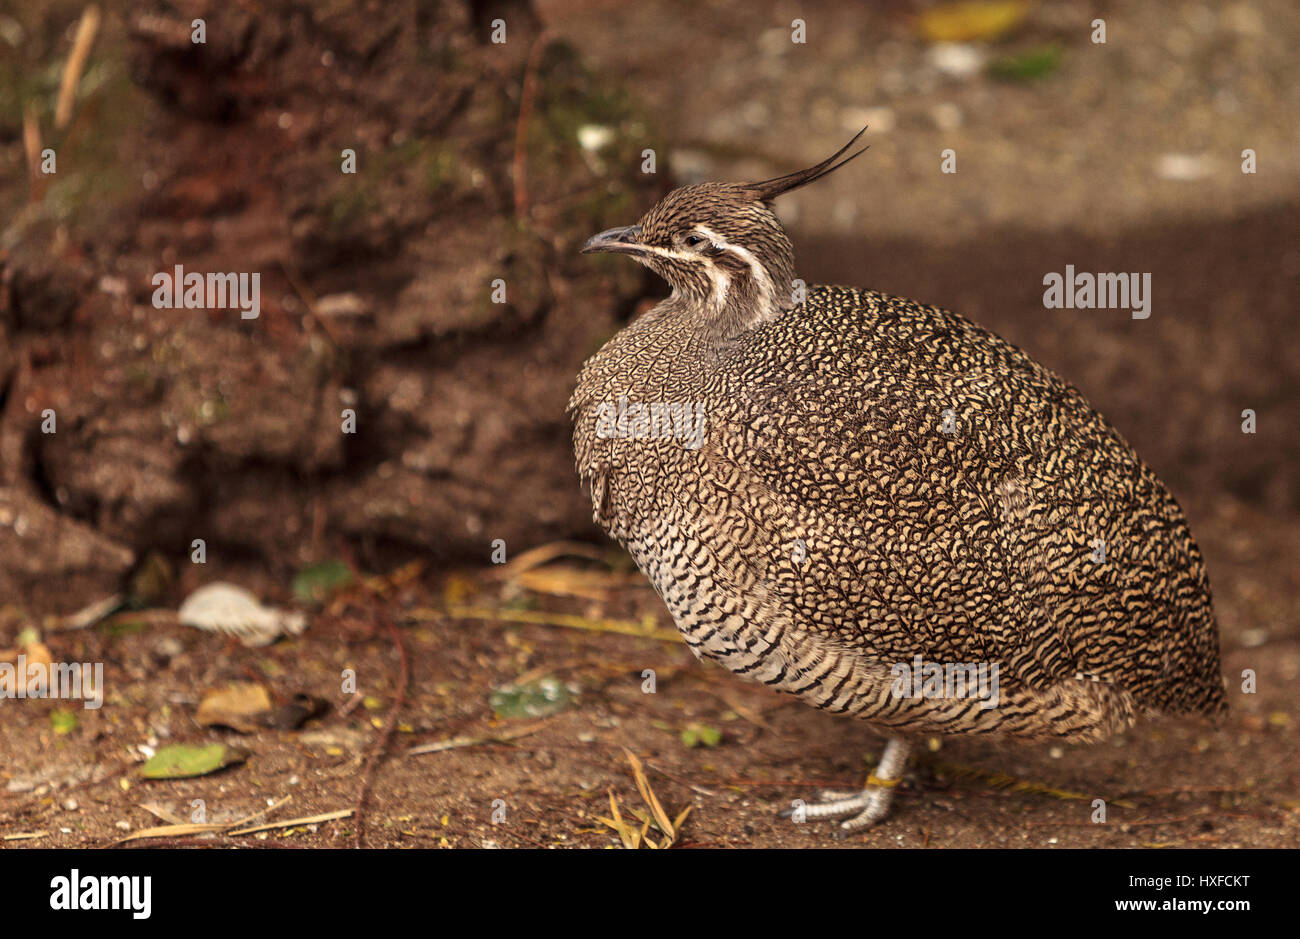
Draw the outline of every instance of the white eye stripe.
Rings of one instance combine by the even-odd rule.
[[[706,235],[712,242],[715,248],[728,251],[746,262],[750,268],[756,283],[761,291],[765,292],[771,289],[770,279],[765,268],[749,250],[740,246],[731,244],[715,232],[704,226],[697,226],[696,230],[700,233]]]
[[[760,294],[770,296],[773,292],[773,287],[768,273],[762,264],[748,249],[728,242],[724,237],[706,226],[695,226],[692,233],[702,235],[709,240],[711,248],[718,251],[726,251],[747,264]],[[718,309],[725,303],[730,287],[730,278],[718,266],[710,264],[706,270],[712,284],[711,301]],[[685,261],[699,260],[700,250],[681,251],[653,246],[647,246],[648,250],[666,259]]]

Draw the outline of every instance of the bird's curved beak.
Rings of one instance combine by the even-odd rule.
[[[645,247],[640,243],[641,226],[635,225],[619,228],[613,228],[599,233],[586,240],[580,253],[595,253],[600,252],[638,254],[645,254]]]

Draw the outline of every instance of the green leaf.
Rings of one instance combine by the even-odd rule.
[[[100,631],[113,638],[143,632],[149,627],[144,620],[122,620],[105,624],[101,623],[98,627]]]
[[[722,740],[722,733],[715,728],[700,723],[692,722],[684,727],[680,733],[680,738],[685,746],[692,748],[702,745],[709,748],[716,747]]]
[[[299,571],[293,581],[292,588],[296,598],[302,601],[316,603],[325,601],[334,593],[352,583],[353,579],[351,570],[343,561],[335,559],[308,566]]]
[[[165,747],[148,760],[140,770],[140,775],[152,779],[168,779],[185,778],[206,775],[231,765],[244,762],[249,754],[244,750],[218,743],[205,746],[194,746],[178,744]]]
[[[1032,81],[1047,76],[1059,68],[1062,56],[1059,46],[1047,46],[1019,55],[1004,57],[991,62],[988,67],[989,74],[995,78],[1012,81]]]
[[[500,718],[537,717],[546,716],[562,711],[573,703],[573,695],[565,684],[558,679],[548,676],[517,686],[508,686],[492,691],[489,702],[495,714]]]
[[[57,709],[50,714],[51,723],[54,733],[61,735],[67,734],[77,729],[80,724],[75,711],[65,709]]]

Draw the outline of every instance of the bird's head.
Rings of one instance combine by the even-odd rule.
[[[674,189],[634,225],[606,230],[587,240],[582,253],[605,252],[627,254],[663,277],[688,309],[715,320],[724,334],[730,335],[769,320],[793,305],[795,271],[792,243],[771,209],[776,196],[821,178],[859,155],[866,147],[837,163],[838,158],[864,133],[865,129],[829,158],[807,169],[761,182],[745,184],[703,183]]]

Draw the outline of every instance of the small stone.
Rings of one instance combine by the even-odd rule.
[[[1246,629],[1241,635],[1240,640],[1241,645],[1246,648],[1256,648],[1265,644],[1269,639],[1269,634],[1268,630],[1260,628]]]
[[[338,317],[361,316],[366,315],[369,311],[369,307],[358,294],[351,292],[324,295],[316,301],[315,310],[318,315],[326,317]]]
[[[585,151],[593,153],[600,151],[613,142],[615,135],[612,129],[603,125],[582,125],[577,132],[577,136],[580,147]]]
[[[949,77],[957,79],[966,79],[980,72],[986,61],[986,54],[976,45],[962,43],[939,43],[930,47],[926,54],[927,63],[936,70]]]
[[[181,654],[184,650],[184,644],[178,639],[172,636],[167,636],[159,639],[154,645],[154,653],[164,660],[169,660]]]
[[[961,110],[955,103],[945,102],[934,105],[930,110],[930,119],[939,130],[950,131],[960,127],[963,122],[963,116]]]
[[[1208,157],[1202,154],[1164,153],[1157,159],[1155,172],[1158,178],[1175,181],[1193,181],[1201,179],[1209,175],[1211,171],[1210,161]]]
[[[857,131],[865,127],[874,132],[886,133],[894,129],[896,125],[896,117],[893,109],[885,106],[859,108],[855,107],[842,109],[840,116],[841,126],[846,130]]]

